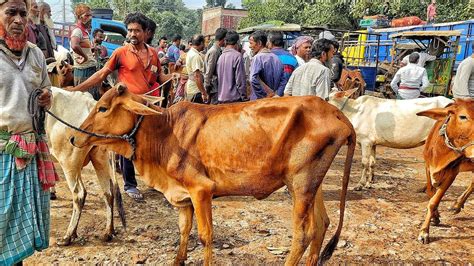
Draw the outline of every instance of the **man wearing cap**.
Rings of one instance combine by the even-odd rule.
[[[91,24],[92,15],[90,7],[81,3],[75,7],[75,14],[77,22],[71,33],[71,49],[73,50],[74,70],[74,86],[77,86],[93,75],[96,71],[97,62],[92,51],[92,45],[89,38],[89,32]],[[95,100],[99,100],[100,97],[98,85],[89,89],[89,91]]]
[[[29,0],[0,0],[0,145],[0,265],[21,265],[22,261],[37,251],[43,250],[49,246],[50,225],[50,194],[48,188],[52,187],[58,178],[46,143],[46,139],[42,131],[34,128],[32,119],[28,111],[28,101],[31,93],[35,91],[38,95],[34,102],[38,108],[47,108],[51,103],[50,83],[47,72],[45,59],[41,50],[33,44],[27,42],[27,19],[29,7]]]
[[[308,36],[299,36],[294,43],[291,48],[291,53],[295,56],[296,60],[297,58],[298,66],[302,66],[303,65],[308,61],[310,60],[310,56],[312,44],[314,40],[313,39],[312,37]]]

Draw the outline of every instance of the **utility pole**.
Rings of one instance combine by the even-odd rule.
[[[63,23],[66,23],[66,0],[63,0],[63,13],[62,11],[63,15]]]

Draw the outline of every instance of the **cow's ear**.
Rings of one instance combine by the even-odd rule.
[[[159,97],[147,95],[141,95],[141,97],[149,103],[151,104],[155,104],[160,102],[164,100],[164,97]]]
[[[135,101],[128,99],[123,102],[123,104],[124,108],[136,114],[141,115],[158,115],[162,113],[153,109]]]
[[[435,120],[439,120],[444,119],[451,113],[453,113],[453,108],[450,106],[443,108],[435,108],[420,112],[417,113],[418,116],[423,116],[431,118]]]
[[[119,85],[118,83],[116,87],[118,94],[118,95],[122,95],[127,89],[126,85],[121,83],[119,83]]]

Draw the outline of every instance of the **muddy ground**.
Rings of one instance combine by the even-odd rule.
[[[472,173],[459,175],[440,205],[441,226],[431,227],[431,244],[421,245],[416,240],[421,222],[424,217],[428,199],[425,195],[415,192],[425,181],[421,147],[409,150],[399,150],[379,148],[374,188],[362,191],[352,191],[361,174],[360,150],[357,151],[353,165],[344,226],[338,247],[331,259],[330,264],[348,263],[420,263],[447,262],[461,264],[474,263],[474,195],[468,200],[463,211],[455,216],[447,210],[471,181]],[[86,168],[83,173],[88,195],[78,231],[79,238],[69,247],[58,247],[55,242],[65,233],[72,210],[71,195],[64,181],[57,188],[59,199],[52,203],[52,218],[51,247],[43,252],[37,253],[25,262],[30,265],[45,264],[98,264],[123,263],[130,264],[141,263],[163,265],[171,264],[175,256],[179,238],[177,222],[177,211],[169,205],[161,194],[140,184],[146,198],[146,202],[138,203],[124,195],[128,225],[127,232],[122,227],[116,214],[115,222],[117,235],[111,242],[105,243],[100,240],[105,224],[105,205],[101,197],[101,192],[91,168]],[[266,199],[259,201],[249,197],[229,197],[215,200],[213,208],[214,230],[214,260],[217,265],[282,265],[291,243],[291,200],[284,190],[279,190]],[[340,151],[324,182],[324,196],[331,224],[325,241],[334,233],[338,220],[339,196],[343,163],[345,151]],[[190,241],[187,264],[202,264],[202,246],[198,241],[195,221]]]

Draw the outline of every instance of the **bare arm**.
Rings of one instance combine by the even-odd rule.
[[[87,59],[87,56],[84,54],[80,45],[80,39],[78,37],[74,36],[72,36],[71,39],[71,49],[77,54]],[[85,61],[87,61],[86,59]]]

